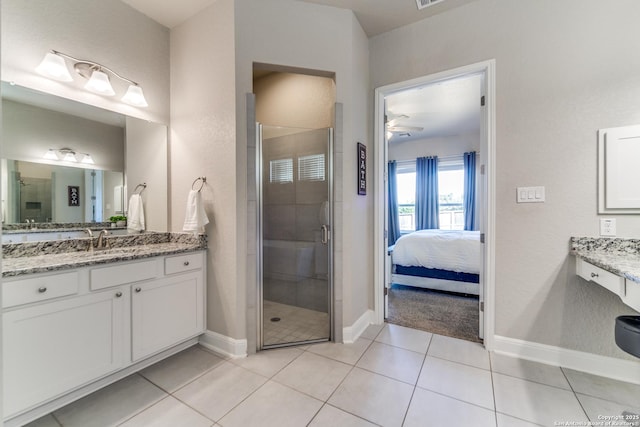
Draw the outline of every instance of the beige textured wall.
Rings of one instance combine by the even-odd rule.
[[[169,123],[169,30],[120,1],[84,0],[51,1],[47,0],[3,0],[1,6],[1,78],[5,81],[14,81],[16,84],[136,117],[162,123]],[[40,62],[46,53],[53,49],[83,59],[98,62],[139,83],[144,91],[149,107],[140,109],[123,104],[120,99],[126,91],[128,84],[113,78],[112,83],[118,96],[105,98],[82,89],[85,82],[80,76],[69,83],[53,81],[36,73],[34,69]]]
[[[615,316],[634,312],[605,289],[577,278],[575,274],[575,262],[568,253],[570,236],[598,236],[597,193],[597,129],[640,123],[640,55],[636,54],[640,31],[636,18],[640,15],[640,3],[632,0],[620,0],[615,3],[541,0],[533,2],[502,0],[479,0],[426,20],[373,38],[370,42],[371,54],[372,86],[376,87],[492,58],[496,60],[496,233],[495,310],[497,335],[620,358],[631,358],[616,347],[613,334]],[[515,187],[545,185],[547,203],[522,205],[515,203]],[[640,238],[640,216],[620,216],[618,220],[618,236]]]
[[[331,78],[290,73],[274,73],[255,80],[253,90],[256,95],[256,120],[265,125],[290,127],[308,129],[333,127],[333,112],[335,100],[335,83]]]
[[[244,314],[243,283],[237,276],[238,265],[237,250],[240,229],[244,227],[236,208],[237,195],[235,91],[234,63],[235,57],[233,0],[219,0],[210,7],[171,31],[171,124],[170,157],[171,225],[172,231],[181,231],[184,223],[186,201],[193,181],[199,176],[207,176],[207,183],[201,191],[205,209],[210,221],[205,230],[208,237],[207,270],[207,329],[237,339],[245,338]]]

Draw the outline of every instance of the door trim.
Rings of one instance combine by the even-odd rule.
[[[484,345],[489,350],[494,349],[495,320],[495,189],[495,59],[489,60],[376,88],[374,104],[375,111],[374,124],[374,151],[376,162],[374,174],[375,187],[374,196],[374,317],[376,324],[382,324],[384,320],[384,298],[383,294],[385,274],[385,233],[387,221],[386,202],[386,165],[388,156],[384,130],[385,96],[400,91],[423,85],[464,75],[484,72],[483,92],[486,96],[484,120],[485,135],[481,135],[481,152],[486,153],[485,166],[485,175],[480,175],[486,186],[485,205],[481,223],[481,232],[485,232],[485,242],[483,266],[484,278]]]

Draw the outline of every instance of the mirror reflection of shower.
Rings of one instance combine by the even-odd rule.
[[[122,197],[123,173],[117,172],[46,164],[14,160],[2,159],[1,177],[2,195],[2,220],[4,224],[22,223],[71,222],[76,223],[101,222],[113,215],[122,213]],[[80,204],[70,204],[69,199],[69,187],[78,187]]]

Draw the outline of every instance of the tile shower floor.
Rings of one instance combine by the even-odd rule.
[[[601,417],[618,417],[625,411],[640,413],[640,386],[567,369],[532,362],[488,352],[479,344],[392,325],[371,326],[354,344],[327,343],[265,351],[242,359],[229,359],[195,346],[60,409],[32,423],[29,427],[83,426],[172,427],[331,426],[473,426],[512,427],[571,425],[605,425]]]
[[[274,345],[286,343],[300,342],[324,339],[328,339],[330,326],[328,313],[321,312],[266,300],[263,301],[263,309],[264,325],[263,329],[265,345]]]

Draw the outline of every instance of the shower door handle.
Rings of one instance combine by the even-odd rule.
[[[322,234],[322,238],[321,242],[326,245],[327,243],[328,245],[329,237],[330,239],[328,225],[323,225],[321,226]]]

